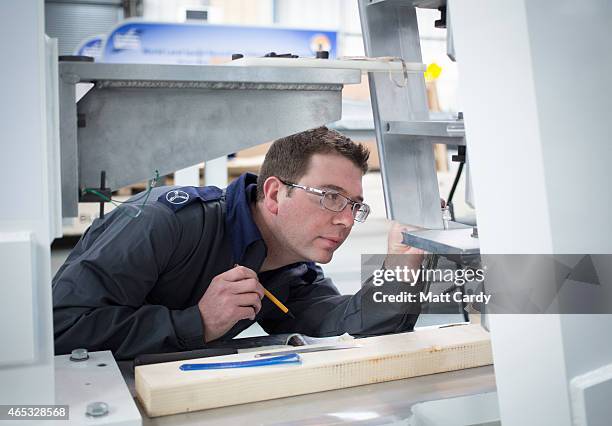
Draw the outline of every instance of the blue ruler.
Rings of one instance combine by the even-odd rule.
[[[242,368],[262,366],[288,364],[301,364],[301,357],[296,353],[289,354],[275,357],[264,358],[251,360],[214,363],[205,363],[183,364],[178,368],[183,371],[208,370],[219,369],[238,368]]]

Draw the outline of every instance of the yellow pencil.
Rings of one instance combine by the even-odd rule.
[[[266,289],[264,287],[264,292],[265,296],[283,312],[293,319],[295,319],[295,317],[283,303],[278,300],[275,296]]]
[[[277,299],[273,294],[266,289],[264,287],[264,295],[285,314],[289,316],[290,318],[295,319],[295,317],[284,304]],[[233,266],[236,267],[240,265],[236,264]]]

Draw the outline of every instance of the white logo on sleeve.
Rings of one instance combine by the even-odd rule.
[[[189,195],[185,192],[181,190],[170,190],[166,195],[166,199],[169,203],[173,204],[178,205],[186,203],[189,199]]]

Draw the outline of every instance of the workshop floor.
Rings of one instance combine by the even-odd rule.
[[[361,254],[386,253],[387,233],[390,225],[386,215],[381,176],[379,172],[371,172],[364,176],[363,183],[365,200],[371,205],[372,212],[366,223],[355,225],[348,239],[336,252],[332,261],[324,267],[325,274],[332,278],[341,294],[353,294],[359,290],[361,281],[360,271],[361,265]],[[65,260],[76,241],[74,238],[54,244],[51,254],[52,270],[53,276]],[[420,317],[417,325],[421,326],[462,321],[461,314],[431,313]],[[440,193],[445,197],[449,190],[454,176],[454,169],[448,172],[439,174]],[[457,216],[470,213],[463,202],[463,182],[463,178],[458,186],[455,209]],[[265,334],[261,328],[256,324],[241,334],[241,337],[246,337]],[[451,163],[452,168],[455,163]]]

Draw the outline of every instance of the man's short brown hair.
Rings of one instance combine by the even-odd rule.
[[[368,169],[369,150],[363,145],[355,143],[349,138],[336,131],[323,126],[279,139],[273,142],[265,157],[257,182],[257,200],[264,199],[263,185],[268,177],[275,176],[287,181],[296,182],[307,173],[311,157],[315,154],[335,154],[343,156],[349,160],[365,174]]]

